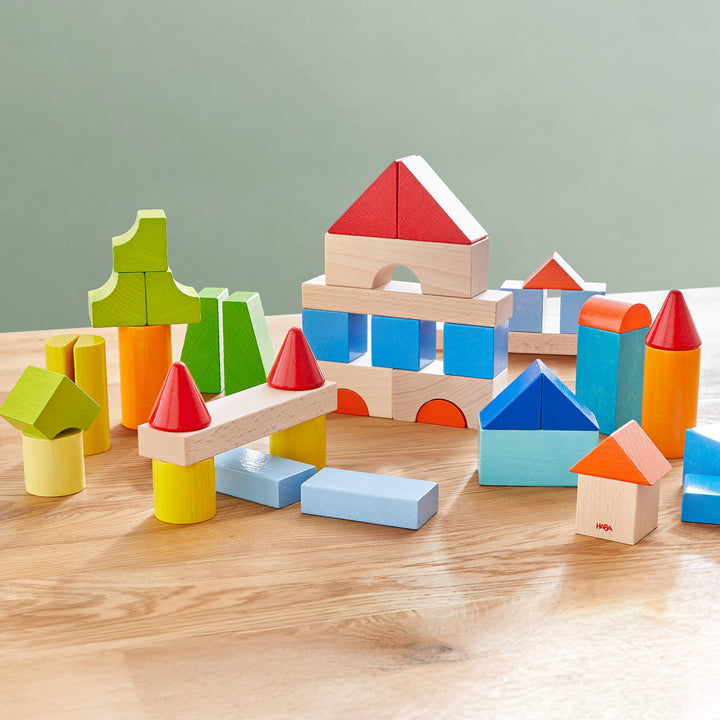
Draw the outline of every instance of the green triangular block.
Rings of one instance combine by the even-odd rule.
[[[89,311],[92,327],[117,327],[142,326],[147,325],[145,273],[119,273],[113,272],[108,280],[102,287],[88,292]]]
[[[112,238],[113,252],[113,271],[117,273],[163,271],[168,270],[166,223],[165,211],[159,210],[141,210],[137,212],[136,220],[130,229],[123,234]]]
[[[163,272],[145,272],[147,315],[147,325],[164,325],[201,322],[201,307],[197,292],[191,287],[179,284],[174,279],[171,271],[167,270]]]

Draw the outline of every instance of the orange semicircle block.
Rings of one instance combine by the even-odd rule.
[[[416,417],[416,422],[463,428],[467,427],[466,418],[460,409],[453,403],[444,399],[436,399],[426,402],[419,410]]]
[[[337,393],[337,408],[335,412],[345,414],[363,416],[369,416],[369,411],[367,405],[362,397],[357,392],[344,388],[338,388]]]

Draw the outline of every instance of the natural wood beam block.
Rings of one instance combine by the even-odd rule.
[[[520,353],[537,355],[577,355],[577,335],[572,334],[521,332],[509,332],[508,353]]]
[[[366,404],[369,416],[392,419],[392,381],[393,369],[371,366],[370,352],[354,361],[349,363],[344,363],[328,361],[317,361],[326,379],[336,382],[339,388],[350,390],[358,394]]]

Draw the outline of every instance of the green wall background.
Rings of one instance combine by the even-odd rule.
[[[170,264],[180,283],[260,290],[267,313],[298,311],[301,281],[323,272],[323,232],[392,158],[421,153],[491,234],[491,286],[507,278],[523,278],[555,249],[588,280],[608,282],[611,291],[719,284],[720,106],[717,75],[720,64],[720,5],[711,1],[642,3],[615,0],[593,3],[571,0],[417,3],[404,0],[216,2],[7,0],[0,5],[0,111],[1,211],[0,331],[87,326],[86,291],[104,283],[111,269],[111,236],[125,232],[139,208],[163,208],[168,216]]]

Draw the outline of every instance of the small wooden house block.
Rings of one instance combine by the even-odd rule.
[[[634,419],[614,432],[569,470],[579,473],[577,500],[576,533],[633,545],[658,526],[659,481],[672,467]]]

